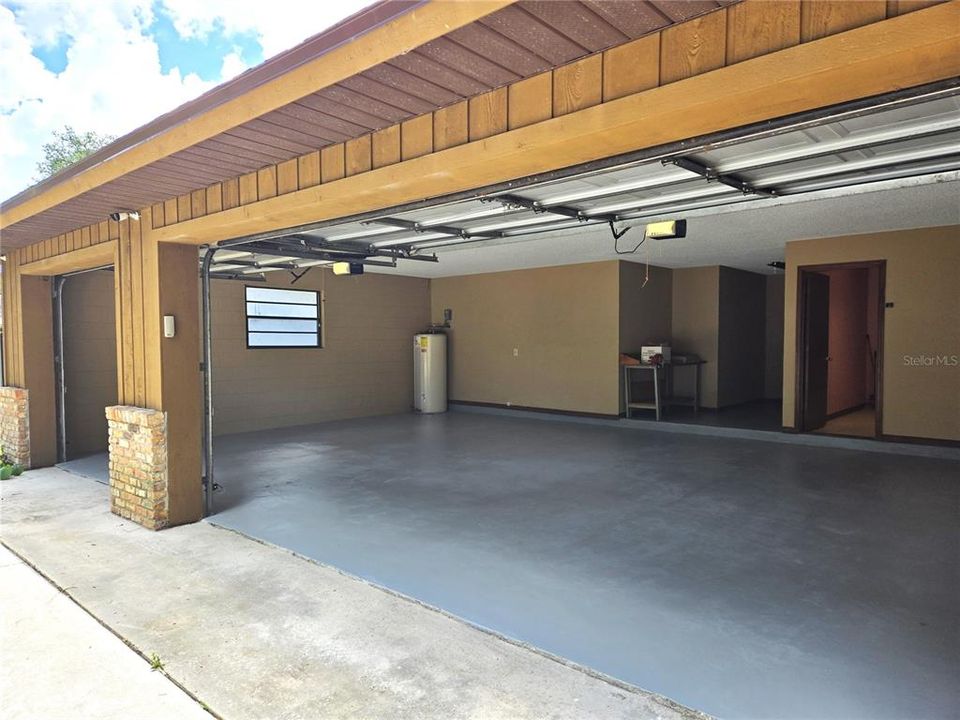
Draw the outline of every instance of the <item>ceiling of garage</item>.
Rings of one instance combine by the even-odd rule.
[[[289,262],[303,267],[325,263],[302,254],[282,257],[285,247],[356,249],[357,254],[394,252],[415,256],[438,256],[438,263],[400,261],[398,272],[426,277],[624,257],[675,267],[720,263],[763,272],[768,262],[781,258],[786,240],[958,223],[957,173],[960,169],[960,96],[955,85],[918,98],[893,100],[877,108],[843,112],[742,138],[729,138],[655,157],[491,193],[484,196],[401,211],[299,232],[250,247],[270,252],[244,254],[240,247],[218,254],[216,272],[252,275]],[[664,218],[694,217],[687,238],[644,243],[634,254],[622,255],[640,244],[646,222]],[[632,227],[615,245],[611,230],[619,231]]]
[[[860,189],[856,193],[840,197],[821,194],[778,200],[736,205],[682,214],[688,221],[687,238],[645,242],[636,253],[623,256],[614,253],[613,238],[605,226],[594,226],[514,239],[487,246],[467,245],[441,252],[439,264],[401,262],[394,272],[427,278],[617,259],[649,263],[665,267],[697,267],[717,264],[761,273],[776,274],[766,263],[784,258],[784,245],[791,240],[960,224],[960,172],[934,175],[924,181],[896,181]],[[621,246],[630,250],[639,238],[628,233],[619,241]]]

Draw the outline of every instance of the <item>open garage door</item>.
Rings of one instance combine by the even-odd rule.
[[[914,561],[902,543],[882,544],[890,535],[847,484],[853,463],[907,493],[894,476],[914,460],[833,448],[837,462],[800,443],[749,443],[741,436],[704,438],[692,433],[622,433],[616,410],[617,284],[629,264],[632,283],[649,294],[669,271],[725,266],[740,274],[782,273],[790,240],[952,224],[960,166],[957,82],[743,130],[455,197],[440,198],[329,223],[229,241],[203,251],[207,396],[207,484],[223,483],[212,521],[338,567],[550,652],[730,717],[773,713],[828,716],[809,699],[827,697],[835,717],[896,715],[894,696],[857,705],[844,685],[877,688],[876,676],[846,677],[834,688],[821,656],[840,667],[873,667],[870,641],[836,646],[837,632],[876,621],[836,578],[850,572],[862,584],[852,592],[870,594],[881,583],[896,587],[894,564],[877,555],[881,581],[849,564],[848,538],[874,537],[857,551],[904,552],[898,563]],[[217,422],[261,410],[257,402],[283,383],[283,396],[352,392],[330,359],[345,342],[356,348],[349,362],[363,364],[414,330],[397,322],[404,299],[381,290],[379,280],[410,280],[407,295],[421,293],[428,278],[428,320],[440,320],[453,284],[474,301],[470,320],[487,330],[471,348],[494,342],[514,324],[542,359],[517,385],[554,373],[561,354],[573,377],[601,373],[612,400],[585,423],[541,423],[539,417],[486,408],[423,419],[395,413],[310,425],[292,414],[217,438],[216,476],[213,447],[214,376],[223,368],[217,391],[235,394]],[[237,377],[246,301],[292,305],[268,314],[284,324],[320,321],[324,333],[347,330],[320,350],[321,331],[294,349],[246,349],[249,376]],[[598,351],[604,365],[582,363],[585,332],[558,342],[575,312],[582,328],[606,322],[614,339]],[[520,367],[529,349],[505,345],[469,367],[498,383],[494,365]],[[335,277],[324,269],[339,262],[370,273],[337,281],[371,293],[342,292],[339,310],[322,311]],[[497,302],[506,282],[481,287],[471,277],[562,270],[551,280],[526,275],[510,284],[511,300]],[[648,222],[687,219],[687,236],[660,240],[644,235]],[[860,525],[845,535],[822,513],[825,495]],[[924,694],[945,698],[944,667],[930,660]],[[741,300],[735,326],[763,324],[763,308]],[[876,600],[890,611],[883,637],[898,633],[896,596]],[[455,302],[450,346],[462,348],[466,326]],[[826,571],[786,572],[785,562],[807,567],[809,557],[827,558]],[[357,309],[383,316],[381,326],[356,321]],[[787,362],[784,327],[772,353]],[[935,484],[941,467],[929,462],[923,482]],[[784,647],[818,662],[784,661]],[[781,282],[778,314],[782,325],[788,305]],[[399,387],[404,367],[395,362],[391,382]],[[244,286],[276,288],[281,294],[247,292]],[[610,305],[588,304],[606,292]],[[675,274],[673,298],[684,298]]]
[[[611,246],[615,254],[631,253],[644,239],[642,225],[655,219],[709,214],[731,207],[761,203],[765,206],[824,193],[834,197],[845,192],[858,192],[884,182],[887,187],[939,181],[960,167],[960,107],[955,80],[923,92],[911,92],[736,131],[643,154],[637,158],[615,158],[559,173],[546,179],[519,181],[507,189],[495,188],[464,200],[427,202],[350,221],[332,223],[221,243],[210,270],[221,277],[255,276],[268,271],[301,269],[341,261],[390,266],[403,259],[437,261],[437,252],[466,245],[499,245],[541,234],[607,226],[618,243]]]
[[[107,483],[107,456],[108,436],[105,408],[117,403],[117,365],[114,274],[112,266],[54,277],[54,334],[57,399],[57,444],[58,464],[72,472]]]
[[[622,258],[679,267],[722,263],[752,272],[769,271],[768,265],[782,263],[785,237],[753,228],[750,243],[741,232],[716,233],[717,218],[737,210],[786,208],[797,202],[824,201],[821,211],[805,205],[806,237],[884,230],[902,221],[905,228],[927,225],[918,196],[958,177],[960,163],[960,82],[954,80],[794,116],[627,156],[613,158],[456,197],[438,198],[358,217],[222,242],[202,253],[202,277],[256,281],[273,272],[288,272],[297,277],[313,268],[345,263],[379,272],[431,276]],[[644,229],[650,221],[691,218],[686,239],[648,241]],[[209,340],[209,281],[206,298],[205,368],[215,366]],[[905,207],[878,200],[870,192],[892,193]],[[214,430],[209,408],[206,421],[208,447]],[[206,397],[212,409],[212,388],[208,375]],[[859,198],[846,206],[836,204],[841,198]],[[212,452],[207,453],[207,464],[212,469]]]

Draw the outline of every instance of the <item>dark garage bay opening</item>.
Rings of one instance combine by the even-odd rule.
[[[721,717],[946,717],[959,702],[955,679],[960,672],[955,605],[958,592],[957,462],[950,460],[471,414],[451,412],[441,416],[396,415],[217,437],[217,472],[225,490],[217,494],[212,522],[283,547],[445,610],[465,620]]]

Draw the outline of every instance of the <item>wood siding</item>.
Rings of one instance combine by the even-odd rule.
[[[55,462],[55,425],[50,276],[112,264],[114,268],[115,321],[118,404],[157,409],[167,413],[169,460],[170,488],[169,509],[171,525],[195,521],[202,516],[199,437],[201,428],[198,260],[196,247],[161,243],[151,236],[153,211],[175,218],[211,207],[208,194],[202,191],[142,210],[140,219],[104,222],[9,252],[3,274],[4,321],[6,332],[4,347],[5,384],[30,390],[32,456],[37,467]],[[161,317],[168,313],[176,318],[176,336],[171,338],[162,337]],[[266,192],[271,191],[270,174],[266,175]],[[82,245],[88,236],[92,245]]]
[[[852,2],[845,0],[749,0],[722,9],[470,99],[363,136],[296,158],[301,176],[295,180],[287,170],[285,183],[270,183],[269,194],[240,191],[240,206],[278,194],[285,194],[499,134],[776,51],[935,4],[938,0],[916,0]],[[155,229],[190,218],[154,215]],[[290,161],[265,168],[270,174],[279,177]],[[189,217],[199,217],[195,205]],[[222,210],[231,206],[227,202],[220,203]],[[237,176],[242,188],[245,176]]]
[[[175,199],[172,204],[158,205],[145,211],[140,220],[105,221],[9,253],[3,275],[4,320],[6,335],[4,346],[5,385],[24,386],[25,372],[23,354],[24,333],[21,282],[24,276],[49,276],[106,265],[114,265],[115,278],[118,403],[148,407],[148,365],[145,322],[147,317],[145,298],[157,289],[149,287],[149,276],[157,271],[144,251],[143,223],[151,223],[153,212],[179,219],[181,208],[189,218],[194,207],[210,207],[206,203],[184,207],[192,197]],[[88,237],[90,245],[82,244]]]
[[[470,99],[360,137],[321,149],[152,205],[152,228],[159,228],[312,187],[536,123],[806,42],[936,4],[942,0],[872,0],[863,3],[844,0],[748,0],[722,9]],[[30,262],[101,241],[105,222],[26,247],[22,262]],[[110,237],[119,237],[115,227]]]
[[[949,79],[960,73],[960,57],[954,51],[960,38],[960,2],[948,3],[809,43],[804,43],[585,108],[565,115],[519,127],[331,183],[272,198],[255,205],[156,229],[159,242],[205,244],[296,226],[330,221],[466,191],[482,191],[486,187],[623,154],[641,151],[820,108]]]

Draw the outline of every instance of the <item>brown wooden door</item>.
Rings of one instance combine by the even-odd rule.
[[[804,362],[802,430],[807,431],[818,429],[826,424],[829,356],[829,276],[814,272],[803,272],[802,290],[804,323],[803,330],[804,345],[802,349]]]

